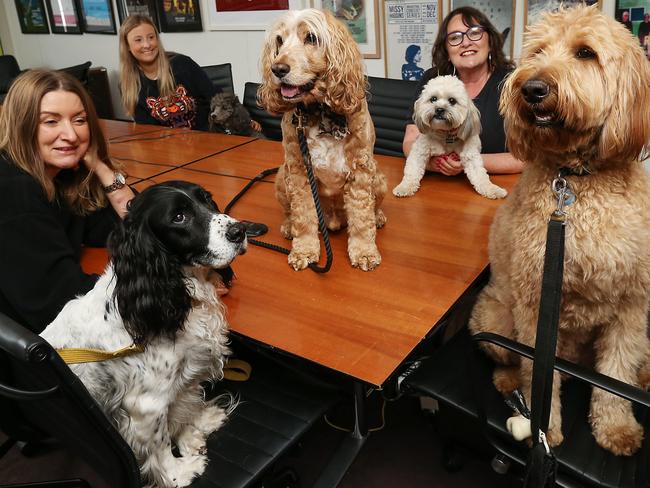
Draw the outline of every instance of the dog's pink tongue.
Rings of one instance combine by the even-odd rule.
[[[281,85],[281,92],[282,96],[288,98],[292,98],[299,94],[299,87],[288,85],[283,85],[285,84]]]

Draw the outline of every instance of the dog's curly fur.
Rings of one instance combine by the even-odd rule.
[[[281,228],[282,234],[293,241],[288,261],[294,269],[299,270],[318,260],[320,255],[317,217],[292,117],[299,102],[308,110],[320,106],[326,112],[345,119],[348,133],[343,137],[323,132],[321,124],[331,122],[313,114],[309,116],[308,126],[305,131],[327,225],[330,230],[337,230],[346,224],[348,228],[348,253],[352,265],[367,271],[379,265],[381,256],[375,242],[376,230],[387,221],[379,207],[386,191],[386,178],[379,170],[373,155],[375,135],[366,100],[366,83],[361,55],[348,29],[329,13],[313,9],[301,11],[290,11],[279,19],[270,30],[261,57],[261,69],[263,80],[258,92],[261,104],[270,112],[283,114],[282,126],[285,160],[276,178],[276,195],[284,210],[286,218]]]
[[[413,196],[417,191],[426,169],[432,170],[430,158],[454,152],[459,155],[461,165],[470,182],[478,193],[488,198],[502,198],[507,195],[507,191],[491,182],[483,164],[481,153],[481,142],[479,137],[481,130],[480,113],[468,95],[463,83],[454,76],[439,76],[427,82],[414,106],[414,121],[420,132],[405,163],[403,180],[393,190],[394,195],[400,197]]]
[[[592,7],[580,7],[547,14],[541,22],[529,27],[520,65],[506,81],[500,104],[507,126],[508,145],[514,156],[526,162],[521,179],[504,205],[499,208],[491,229],[489,247],[492,274],[473,311],[469,326],[475,332],[488,331],[511,337],[527,345],[534,345],[542,276],[547,223],[558,202],[550,187],[560,167],[578,168],[586,163],[592,174],[565,178],[577,198],[567,209],[564,277],[557,354],[575,362],[584,350],[592,347],[596,371],[635,385],[641,373],[647,381],[650,348],[646,334],[650,288],[650,181],[638,158],[647,151],[650,138],[650,68],[636,39],[619,23]],[[644,430],[634,418],[630,402],[598,389],[593,389],[589,419],[597,444],[618,455],[631,455],[640,447]],[[526,396],[530,400],[532,364],[494,347],[486,346],[487,353],[504,366],[495,372],[495,385],[513,385],[520,381]],[[560,374],[554,376],[551,416],[548,437],[552,446],[561,443]]]
[[[239,99],[236,95],[228,93],[217,93],[212,99],[210,104],[209,125],[209,131],[214,132],[263,138],[262,134],[253,128],[250,115],[246,108],[242,105]]]
[[[70,365],[131,447],[138,461],[145,482],[158,488],[186,487],[206,467],[205,438],[225,421],[227,411],[219,405],[204,402],[201,382],[222,377],[224,363],[229,352],[227,345],[227,324],[223,305],[216,294],[213,274],[218,273],[227,281],[233,276],[228,264],[246,249],[245,225],[219,212],[209,193],[197,185],[172,181],[147,188],[132,201],[125,220],[111,235],[109,242],[111,262],[90,293],[69,302],[41,335],[55,348],[94,348],[111,352],[134,343],[144,345],[144,352],[102,362],[76,364]],[[174,444],[182,455],[176,458],[171,451]]]

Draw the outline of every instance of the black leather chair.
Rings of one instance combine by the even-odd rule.
[[[139,470],[132,451],[82,384],[46,341],[0,313],[0,429],[13,440],[36,442],[47,437],[54,438],[87,463],[110,487],[140,488]],[[221,382],[205,393],[211,397],[228,391],[239,399],[239,403],[223,427],[210,437],[207,444],[209,461],[205,473],[191,484],[192,488],[212,488],[219,486],[232,488],[253,486],[268,478],[274,479],[278,476],[271,469],[275,461],[291,446],[340,398],[338,389],[302,373],[300,369],[250,348],[236,347],[238,358],[247,360],[253,366],[250,380],[243,382]],[[64,485],[57,480],[37,486],[81,486],[85,485]]]
[[[492,383],[493,364],[475,345],[475,341],[486,341],[506,347],[526,357],[532,357],[533,349],[493,334],[479,334],[473,338],[465,327],[422,362],[418,368],[404,380],[403,387],[416,394],[433,397],[440,402],[440,414],[448,428],[451,418],[455,419],[452,429],[441,429],[447,446],[462,445],[476,447],[481,445],[476,439],[485,438],[502,459],[513,460],[518,468],[524,466],[529,450],[525,442],[516,442],[506,430],[506,419],[513,415]],[[647,434],[640,451],[630,457],[615,456],[597,445],[588,424],[589,403],[591,394],[590,384],[635,401],[635,416],[645,428],[646,433],[650,433],[650,393],[612,379],[563,360],[558,360],[555,368],[572,377],[562,383],[562,411],[564,442],[553,450],[559,462],[557,485],[564,487],[584,486],[638,488],[650,486],[650,440]],[[452,453],[448,452],[444,460],[449,468],[461,467]]]
[[[2,103],[13,81],[21,72],[18,64],[14,56],[10,55],[2,55],[0,58],[0,104]]]
[[[59,69],[59,71],[64,71],[78,79],[84,86],[88,86],[89,76],[89,70],[91,65],[91,61],[87,61],[87,62],[80,64],[72,66]]]
[[[374,77],[368,77],[369,87],[368,106],[375,129],[376,136],[375,153],[393,156],[403,157],[402,144],[407,117],[412,106],[418,82]]]
[[[279,141],[282,140],[282,134],[281,123],[282,117],[270,114],[260,107],[258,103],[257,91],[260,84],[248,81],[245,85],[243,104],[250,114],[252,119],[261,124],[262,132],[266,138]]]
[[[231,66],[230,62],[222,64],[206,66],[201,67],[213,84],[214,85],[219,88],[225,93],[234,94],[234,89]]]

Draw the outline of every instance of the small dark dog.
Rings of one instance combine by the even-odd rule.
[[[212,98],[211,102],[209,120],[209,127],[210,131],[214,132],[263,138],[263,134],[254,128],[253,124],[260,125],[251,121],[249,113],[241,103],[236,95],[227,93],[218,93]]]

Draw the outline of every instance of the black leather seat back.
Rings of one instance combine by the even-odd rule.
[[[245,85],[243,104],[250,114],[252,119],[260,123],[264,136],[270,139],[279,141],[282,140],[282,134],[281,123],[282,117],[270,114],[258,105],[257,91],[260,84],[248,81]]]
[[[368,77],[369,87],[368,103],[370,113],[375,129],[376,139],[374,152],[378,154],[403,157],[402,144],[407,117],[412,106],[418,83],[414,81],[410,81],[372,77]]]
[[[89,78],[89,71],[91,64],[91,60],[81,64],[68,67],[60,69],[59,71],[63,71],[69,73],[80,81],[85,86],[87,86]]]
[[[0,58],[0,102],[1,104],[13,81],[21,72],[18,64],[14,56],[10,55],[2,55]]]
[[[81,382],[45,340],[0,313],[0,399],[0,429],[15,440],[33,441],[40,436],[55,438],[89,464],[111,486],[129,488],[141,488],[138,465],[130,448],[107,418]]]
[[[224,93],[234,94],[234,87],[232,75],[231,63],[225,63],[223,64],[205,66],[201,67],[213,84],[215,86],[219,88]]]

